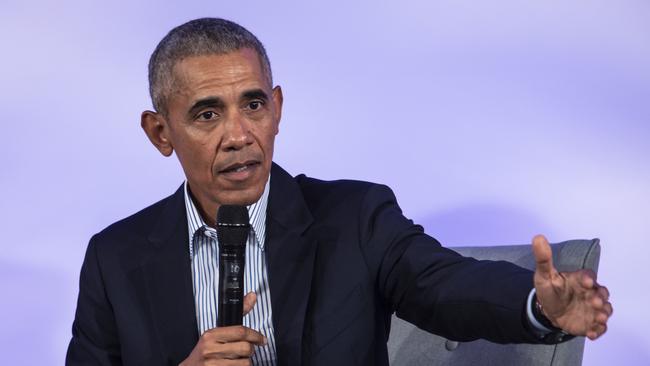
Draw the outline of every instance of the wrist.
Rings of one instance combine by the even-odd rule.
[[[527,302],[527,313],[528,323],[532,331],[541,343],[548,344],[555,344],[569,340],[573,338],[569,333],[554,325],[552,321],[547,317],[541,304],[537,298],[535,289],[533,288],[530,293]]]
[[[564,333],[562,329],[558,327],[545,315],[543,307],[536,295],[534,292],[531,303],[532,313],[535,318],[539,323],[553,332],[562,332]]]

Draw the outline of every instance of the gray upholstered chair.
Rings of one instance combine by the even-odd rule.
[[[391,365],[405,366],[436,365],[519,365],[534,366],[541,365],[566,366],[581,365],[584,346],[584,337],[577,337],[567,342],[556,345],[541,345],[515,344],[501,345],[482,340],[470,342],[454,342],[423,331],[393,315],[390,338],[388,346]],[[589,268],[597,272],[600,254],[599,239],[591,240],[571,240],[552,245],[554,264],[559,271],[568,271]],[[468,247],[451,248],[462,254],[480,259],[506,260],[530,269],[535,268],[531,245],[516,245],[514,246]]]

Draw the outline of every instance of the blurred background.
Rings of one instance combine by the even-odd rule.
[[[324,179],[351,178],[387,183],[394,189],[404,212],[446,245],[524,244],[541,232],[552,241],[599,237],[603,241],[599,280],[610,288],[615,309],[608,333],[596,342],[586,342],[584,365],[650,365],[648,266],[650,253],[650,3],[642,0],[592,1],[366,1],[277,2],[162,1],[30,1],[4,0],[0,6],[0,116],[2,123],[0,253],[0,343],[3,365],[63,364],[76,304],[79,271],[89,237],[100,229],[172,193],[184,180],[177,158],[164,158],[152,147],[139,127],[140,112],[151,107],[147,89],[147,60],[159,40],[173,27],[196,17],[214,16],[232,19],[254,32],[268,48],[276,83],[282,86],[286,102],[274,159],[292,174],[304,173]]]

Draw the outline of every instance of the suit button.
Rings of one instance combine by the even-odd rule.
[[[459,346],[459,342],[448,340],[447,339],[445,343],[445,347],[448,351],[452,351],[454,350]]]

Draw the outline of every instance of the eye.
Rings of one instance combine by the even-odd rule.
[[[211,111],[206,111],[199,114],[197,119],[204,121],[212,120],[213,119],[217,117],[217,115],[215,112]]]
[[[263,104],[263,102],[258,100],[254,100],[256,101],[251,101],[248,105],[248,109],[253,110],[251,111],[256,111],[262,108]]]

